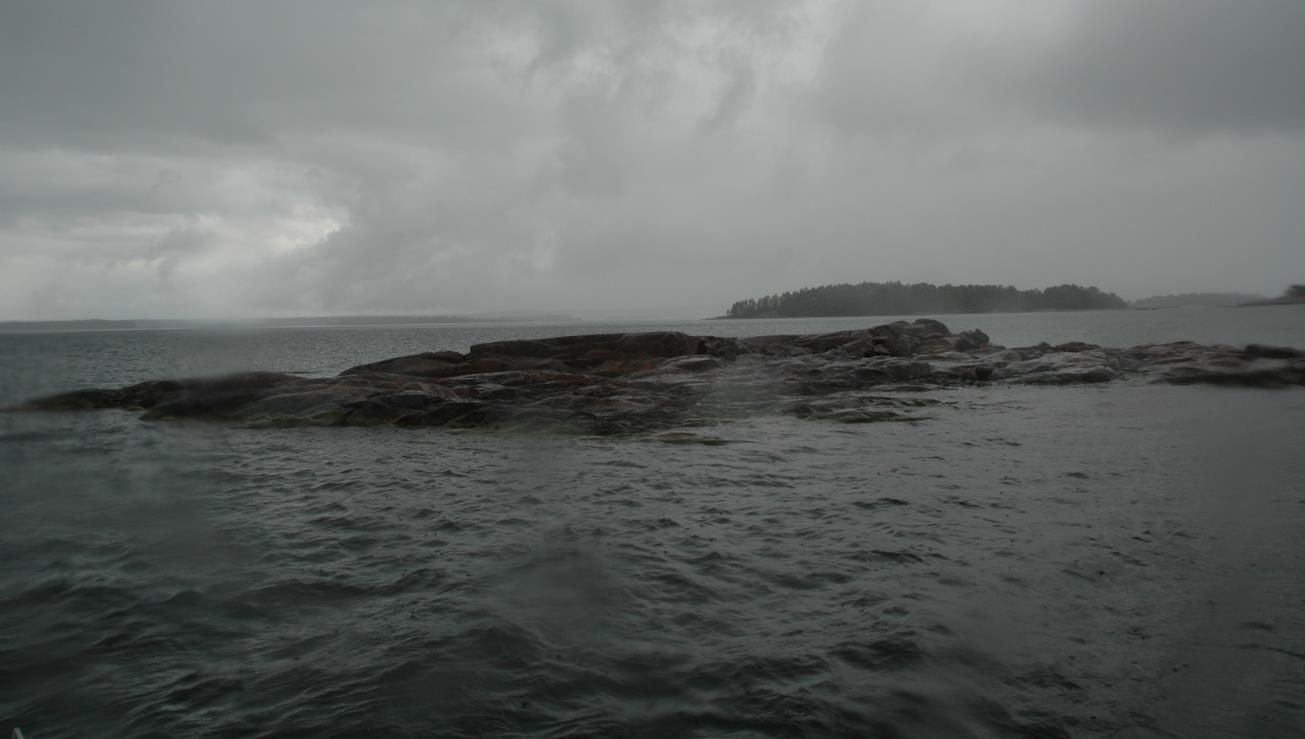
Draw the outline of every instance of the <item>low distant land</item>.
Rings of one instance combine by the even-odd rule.
[[[1305,304],[1305,283],[1289,286],[1279,297],[1269,298],[1263,295],[1236,293],[1207,292],[1203,293],[1190,293],[1152,297],[1132,302],[1131,307],[1140,309],[1195,307],[1243,307]]]
[[[1040,289],[1021,290],[1012,286],[994,285],[936,285],[928,283],[865,282],[857,284],[840,284],[803,288],[799,290],[739,301],[730,306],[723,318],[828,317],[886,315],[902,315],[1124,309],[1130,305],[1116,294],[1102,291],[1098,288],[1067,284]]]
[[[1289,305],[1305,304],[1305,284],[1296,284],[1291,286],[1279,297],[1252,301],[1240,304],[1246,306]]]
[[[1256,294],[1211,292],[1197,292],[1149,297],[1131,302],[1131,307],[1138,309],[1201,307],[1226,307],[1237,306],[1253,302],[1265,300],[1267,296]]]
[[[107,320],[98,319],[41,321],[0,321],[0,333],[34,333],[72,331],[217,328],[296,328],[319,327],[356,327],[497,322],[506,323],[552,323],[577,322],[581,319],[565,315],[479,315],[425,315],[330,316],[275,318],[236,320],[183,320],[163,319]]]

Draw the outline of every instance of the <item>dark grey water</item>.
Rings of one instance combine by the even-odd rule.
[[[1305,393],[1121,385],[1085,388],[995,388],[938,394],[946,403],[927,422],[846,427],[770,417],[701,430],[732,442],[717,446],[664,444],[649,436],[619,439],[391,429],[252,430],[194,423],[146,424],[123,412],[0,416],[0,731],[19,725],[29,737],[144,736],[1301,736],[1305,723]],[[253,366],[320,373],[385,356],[497,338],[606,328],[588,325],[285,330],[264,333],[122,332],[0,337],[0,402],[48,390]],[[1305,310],[1263,309],[949,318],[954,328],[982,327],[1004,344],[1084,339],[1120,344],[1183,338],[1305,344]],[[681,324],[698,333],[806,332],[878,321]]]

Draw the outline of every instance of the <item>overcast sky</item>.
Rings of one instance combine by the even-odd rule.
[[[1027,288],[1067,282],[1094,284],[1129,298],[1199,289],[1278,293],[1290,282],[1305,282],[1305,2],[1299,0],[918,0],[836,2],[603,0],[422,2],[5,0],[0,6],[0,319],[30,319],[541,311],[598,315],[717,315],[737,299],[809,285],[870,280],[1005,283]]]

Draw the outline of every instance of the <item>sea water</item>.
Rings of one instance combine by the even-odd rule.
[[[28,737],[203,736],[1300,736],[1305,730],[1305,390],[1264,391],[1117,383],[1097,387],[974,387],[932,393],[943,402],[918,422],[850,426],[767,416],[696,430],[725,444],[668,444],[659,439],[390,428],[251,429],[201,422],[143,423],[131,412],[0,414],[0,731],[20,726]],[[704,334],[810,333],[875,325],[881,318],[647,324],[505,324],[215,331],[125,331],[0,335],[0,404],[67,389],[254,368],[322,375],[384,357],[514,337],[666,328]],[[980,328],[1004,345],[1083,340],[1115,346],[1167,340],[1305,345],[1305,308],[1268,308],[942,316],[953,330]]]

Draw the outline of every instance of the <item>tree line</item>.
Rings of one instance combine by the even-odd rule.
[[[1067,310],[1114,309],[1127,308],[1127,303],[1116,295],[1093,287],[1065,284],[1042,289],[1020,290],[1012,286],[990,285],[936,285],[927,283],[905,284],[900,282],[825,285],[735,302],[727,311],[728,318],[893,315],[936,313],[1003,312]]]

